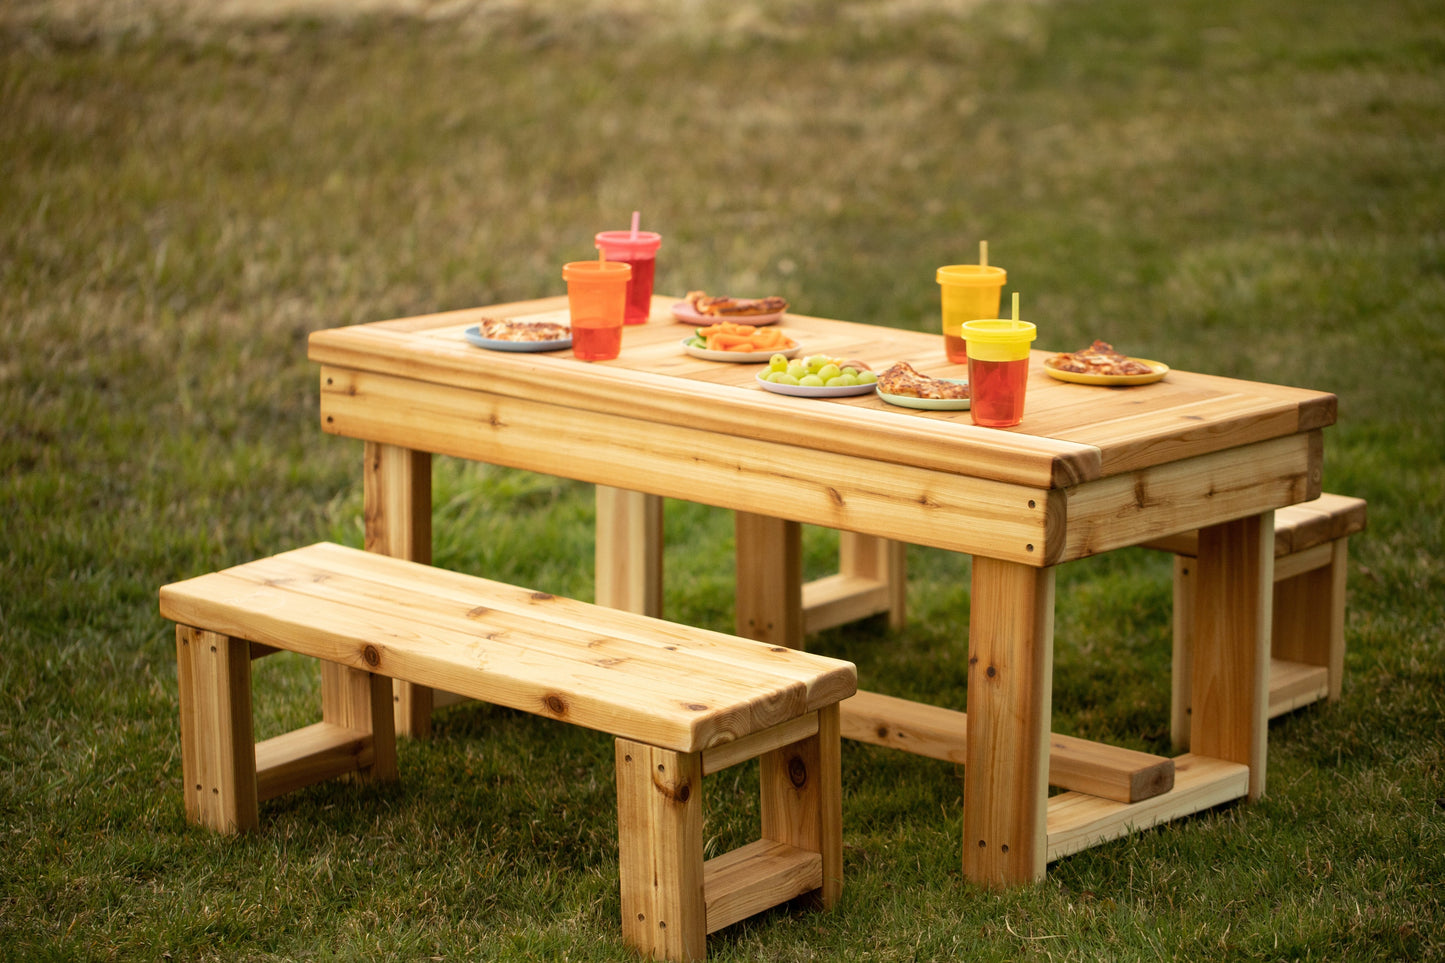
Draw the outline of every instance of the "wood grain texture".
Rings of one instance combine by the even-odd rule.
[[[1053,568],[1036,569],[986,558],[972,560],[972,602],[968,649],[968,701],[969,723],[964,778],[963,868],[969,879],[991,886],[1013,885],[1042,879],[1046,865],[1046,812],[1052,667],[1054,588]]]
[[[700,960],[706,957],[707,911],[704,894],[702,771],[699,754],[678,753],[627,739],[616,740],[616,767],[618,810],[619,865],[623,940],[646,956],[671,960]]]
[[[663,503],[660,497],[598,484],[595,495],[596,509],[595,576],[594,598],[597,604],[655,617],[663,617]]]
[[[249,644],[243,639],[182,624],[176,630],[185,811],[189,820],[224,834],[254,829],[259,823],[251,708],[251,662]]]
[[[966,412],[920,412],[892,407],[873,396],[803,404],[764,393],[753,382],[753,366],[712,364],[685,356],[678,346],[685,327],[658,320],[626,330],[623,352],[615,362],[587,364],[574,361],[568,351],[528,356],[482,351],[465,343],[461,331],[491,308],[314,332],[309,340],[309,357],[324,365],[396,375],[421,383],[445,384],[517,398],[549,397],[562,407],[622,415],[663,424],[689,424],[714,435],[759,439],[925,466],[1046,488],[1067,487],[1109,475],[1333,424],[1337,401],[1332,394],[1174,370],[1163,382],[1125,391],[1057,382],[1044,373],[1042,363],[1052,350],[1034,351],[1024,421],[1013,430],[979,429]],[[928,375],[958,374],[941,356],[936,335],[791,314],[780,322],[813,352],[863,358],[879,369],[904,359]],[[516,315],[557,311],[556,299],[504,306]],[[658,296],[659,316],[673,299]]]
[[[967,761],[968,713],[862,690],[841,704],[843,737],[958,764]],[[1048,785],[1129,803],[1167,792],[1173,786],[1173,763],[1167,758],[1052,732],[1049,737]]]
[[[1273,588],[1273,513],[1268,513],[1204,528],[1200,531],[1194,606],[1194,643],[1191,664],[1190,748],[1197,754],[1250,766],[1249,799],[1256,799],[1264,793],[1268,712],[1268,668]]]
[[[735,556],[736,572],[735,633],[741,637],[797,649],[803,648],[804,632],[802,575],[801,524],[792,521],[738,510],[735,514]]]
[[[211,625],[264,644],[273,644],[360,670],[402,679],[681,751],[695,751],[735,739],[836,702],[857,690],[852,664],[714,633],[324,543],[168,586],[161,591],[162,615],[180,623]]]

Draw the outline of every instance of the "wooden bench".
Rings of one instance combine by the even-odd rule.
[[[392,679],[401,679],[615,735],[623,941],[656,959],[703,959],[708,933],[800,896],[830,907],[842,891],[839,702],[856,692],[856,671],[850,663],[631,614],[324,542],[161,588],[160,613],[176,623],[185,809],[188,820],[227,833],[259,825],[259,802],[314,782],[351,773],[384,780],[397,777]],[[257,743],[253,740],[250,660],[283,648],[322,660],[322,722]],[[753,757],[760,759],[761,839],[705,862],[703,856],[702,778]]]
[[[1359,498],[1326,493],[1316,499],[1275,511],[1275,548],[1271,662],[1269,676],[1269,714],[1271,718],[1322,699],[1337,700],[1341,693],[1345,646],[1344,633],[1348,539],[1366,526],[1366,502]],[[1191,531],[1149,541],[1145,547],[1174,553],[1173,648],[1171,732],[1175,749],[1188,749],[1195,562],[1199,535]]]

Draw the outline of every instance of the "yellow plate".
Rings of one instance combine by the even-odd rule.
[[[1127,385],[1138,385],[1156,382],[1163,379],[1170,369],[1167,365],[1160,362],[1139,358],[1130,358],[1132,360],[1149,366],[1152,370],[1148,373],[1133,375],[1103,375],[1057,370],[1045,362],[1044,368],[1048,374],[1058,380],[1080,384],[1112,386]]]

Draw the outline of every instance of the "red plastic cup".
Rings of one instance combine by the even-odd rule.
[[[976,319],[994,318],[998,316],[1001,292],[1006,280],[1006,270],[995,266],[961,264],[937,268],[936,279],[941,288],[942,328],[947,359],[951,362],[961,364],[967,361],[966,343],[961,331],[963,323]]]
[[[595,243],[608,261],[628,264],[633,271],[627,290],[625,324],[644,324],[650,318],[655,273],[656,255],[661,243],[661,235],[655,232],[621,230],[600,232],[595,235]]]
[[[626,304],[627,284],[632,272],[628,264],[605,261],[581,261],[564,264],[563,277],[567,283],[574,356],[583,361],[601,361],[614,359],[619,355]]]
[[[1011,427],[1022,420],[1029,364],[1030,345],[1036,336],[1036,326],[1028,322],[1003,319],[977,319],[964,322],[962,330],[966,343],[971,401],[970,410],[974,424],[989,427]]]

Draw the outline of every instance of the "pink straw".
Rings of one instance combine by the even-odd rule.
[[[631,238],[635,239],[638,233],[640,224],[640,212],[635,210],[632,214],[631,229]]]

